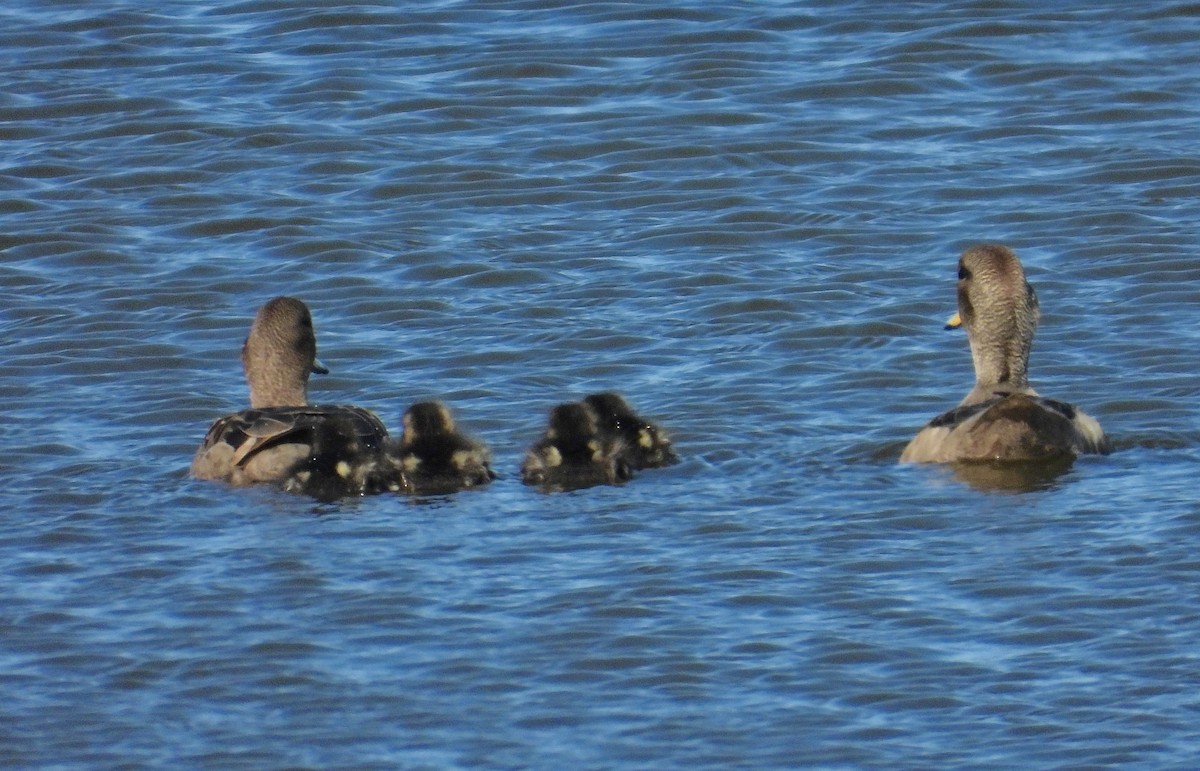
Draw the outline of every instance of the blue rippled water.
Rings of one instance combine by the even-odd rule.
[[[9,2],[0,12],[0,346],[5,435],[0,492],[0,765],[9,768],[1002,768],[1193,767],[1198,742],[1200,510],[1196,502],[1200,180],[1199,8],[1190,3],[544,2]],[[212,419],[247,404],[238,351],[256,307],[283,292],[313,307],[322,361],[334,372],[311,382],[315,401],[361,403],[395,426],[408,403],[440,397],[491,447],[502,478],[488,489],[425,501],[383,496],[325,505],[270,490],[233,490],[187,478],[189,459]],[[1030,485],[895,464],[908,437],[967,391],[973,377],[964,337],[940,329],[953,306],[955,259],[964,245],[985,240],[1012,244],[1038,290],[1044,312],[1030,367],[1039,391],[1086,407],[1114,437],[1116,451]],[[672,432],[684,462],[617,487],[548,496],[523,487],[514,472],[553,404],[612,387]]]

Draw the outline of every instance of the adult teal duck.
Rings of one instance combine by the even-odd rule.
[[[1035,291],[1027,281],[1021,263],[1012,250],[996,243],[968,247],[958,261],[957,312],[947,323],[947,328],[966,327],[977,383],[957,407],[934,418],[907,445],[900,458],[900,462],[1039,461],[1068,458],[1085,453],[1108,453],[1111,445],[1097,421],[1073,405],[1040,396],[1027,382],[1028,359],[1039,316],[1039,304]]]
[[[351,405],[308,405],[307,384],[310,372],[327,373],[316,357],[316,343],[311,314],[304,303],[292,297],[275,297],[259,309],[242,350],[243,367],[250,390],[251,408],[219,418],[210,428],[193,459],[190,473],[198,479],[223,481],[236,486],[266,483],[327,498],[335,491],[345,495],[378,492],[396,487],[398,481],[389,477],[382,456],[388,437],[387,429],[374,413]]]

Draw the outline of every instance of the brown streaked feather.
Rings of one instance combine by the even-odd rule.
[[[387,439],[387,430],[377,416],[365,409],[348,405],[318,405],[299,407],[272,407],[248,410],[223,417],[213,424],[193,462],[192,473],[199,478],[223,480],[235,484],[247,484],[259,482],[282,482],[287,476],[295,460],[308,454],[314,432],[332,418],[344,421],[365,448],[375,451],[381,450]]]

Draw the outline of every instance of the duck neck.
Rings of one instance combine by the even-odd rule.
[[[264,366],[246,370],[246,376],[250,391],[251,408],[259,408],[281,406],[304,406],[308,404],[307,393],[307,373],[293,373],[286,377],[286,364],[271,362]]]
[[[1032,342],[1033,328],[1026,329],[1014,322],[1008,329],[1000,330],[1004,333],[985,339],[971,335],[970,344],[976,377],[975,392],[990,393],[997,390],[1010,391],[1023,391],[1028,389],[1028,360]]]

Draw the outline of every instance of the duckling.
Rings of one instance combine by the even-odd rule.
[[[490,467],[490,453],[482,443],[457,431],[450,410],[442,402],[429,401],[413,404],[403,415],[404,432],[400,442],[389,450],[389,456],[397,470],[402,490],[420,495],[439,495],[488,484],[496,477]]]
[[[348,413],[338,413],[315,421],[310,428],[308,440],[309,454],[294,464],[280,485],[283,490],[308,495],[324,502],[330,502],[346,497],[400,490],[400,478],[393,465],[386,463],[382,449],[368,445]]]
[[[598,417],[600,429],[611,436],[619,437],[623,443],[622,458],[632,470],[664,467],[678,462],[678,458],[673,449],[667,433],[660,427],[638,416],[627,402],[616,392],[605,392],[588,395],[583,402],[591,407]]]
[[[1039,302],[1015,253],[1004,245],[988,244],[967,248],[959,260],[957,291],[958,312],[947,323],[947,329],[965,327],[972,354],[977,383],[957,407],[933,419],[909,443],[900,457],[901,462],[1017,461],[1049,461],[1089,453],[1108,454],[1110,443],[1096,420],[1070,404],[1042,397],[1027,383],[1028,359],[1039,314]]]
[[[624,445],[621,439],[601,431],[596,413],[592,407],[583,403],[569,403],[556,406],[550,411],[547,431],[527,452],[521,468],[522,481],[529,485],[538,485],[548,489],[568,490],[622,482],[632,478],[632,471],[623,456]]]
[[[262,306],[256,316],[242,350],[242,361],[251,396],[251,409],[222,417],[212,424],[190,465],[193,478],[223,481],[236,486],[259,483],[282,484],[290,478],[296,468],[314,455],[313,439],[325,421],[337,419],[339,424],[322,436],[322,457],[337,455],[338,439],[352,429],[354,440],[344,442],[348,458],[359,457],[358,444],[373,452],[381,451],[389,435],[379,418],[368,410],[348,405],[308,405],[307,384],[310,373],[324,374],[329,371],[317,361],[315,334],[310,311],[301,300],[278,296]]]

